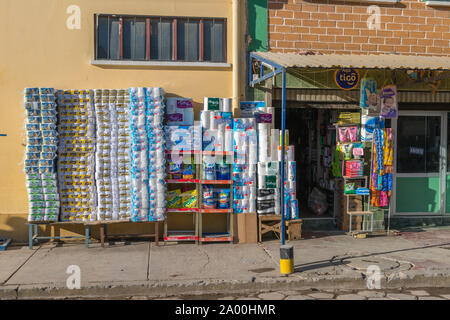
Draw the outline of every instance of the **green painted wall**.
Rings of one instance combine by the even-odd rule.
[[[437,178],[397,178],[396,212],[417,212],[438,213],[440,210],[440,178],[436,177]]]
[[[448,213],[450,213],[450,175],[447,175],[446,178],[446,208],[445,212]]]
[[[249,51],[255,51],[264,52],[268,51],[268,9],[267,0],[248,0],[248,33],[251,37],[251,41],[249,45]]]

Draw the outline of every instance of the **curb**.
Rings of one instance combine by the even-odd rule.
[[[97,283],[80,289],[72,290],[63,287],[44,285],[39,287],[35,285],[13,286],[6,286],[0,287],[0,299],[4,300],[23,299],[92,299],[96,298],[117,299],[125,299],[134,296],[145,296],[153,298],[162,298],[174,296],[189,296],[219,294],[240,294],[258,291],[309,290],[313,288],[326,290],[367,290],[366,281],[360,277],[351,278],[347,277],[314,278],[302,279],[290,277],[275,279],[271,278],[253,281],[196,281],[180,283],[166,282],[121,283],[113,284]],[[426,275],[413,275],[401,274],[397,277],[389,279],[385,278],[381,280],[381,289],[418,288],[446,288],[450,287],[450,278],[447,273]]]

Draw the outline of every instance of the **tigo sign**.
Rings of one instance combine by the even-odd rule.
[[[349,90],[354,89],[358,85],[360,80],[360,76],[358,71],[354,69],[337,69],[334,77],[336,85],[340,88],[344,90]]]

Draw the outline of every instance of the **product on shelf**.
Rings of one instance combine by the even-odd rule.
[[[97,193],[95,189],[95,130],[96,124],[94,110],[94,99],[92,90],[78,90],[59,90],[57,93],[57,101],[59,117],[58,134],[59,132],[58,159],[58,180],[60,192],[61,204],[61,221],[93,221],[97,219]],[[109,199],[105,201],[111,201],[109,193]]]
[[[57,185],[57,178],[55,161],[58,142],[58,137],[56,129],[57,115],[55,100],[55,90],[52,88],[25,88],[24,105],[27,114],[26,123],[26,129],[27,141],[24,165],[29,204],[29,210],[28,221],[32,222],[37,221],[46,221],[51,222],[58,221],[58,217],[60,208],[60,200]]]
[[[193,104],[192,99],[180,98],[166,98],[167,108],[167,126],[192,126],[194,123],[194,119]]]

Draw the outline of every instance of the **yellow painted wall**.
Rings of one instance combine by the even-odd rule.
[[[27,239],[27,230],[24,225],[27,218],[28,205],[22,163],[24,148],[24,111],[22,107],[23,87],[54,87],[58,89],[82,88],[127,88],[133,86],[158,86],[163,87],[168,96],[174,95],[193,98],[198,112],[204,96],[232,97],[232,68],[136,67],[100,67],[89,64],[94,57],[94,14],[124,14],[174,16],[213,17],[227,18],[227,62],[233,64],[232,57],[233,42],[232,35],[232,0],[0,0],[0,132],[8,135],[0,138],[0,236],[12,237],[19,242]],[[81,30],[69,30],[66,26],[66,21],[70,15],[65,12],[70,5],[78,5],[81,10]],[[243,17],[240,30],[245,30],[245,23]],[[241,33],[240,38],[243,47],[245,34]],[[242,17],[246,10],[240,10]],[[242,61],[246,54],[240,54]],[[240,62],[241,66],[245,65],[245,60]],[[241,78],[245,78],[243,69]],[[241,2],[241,8],[245,8]]]

